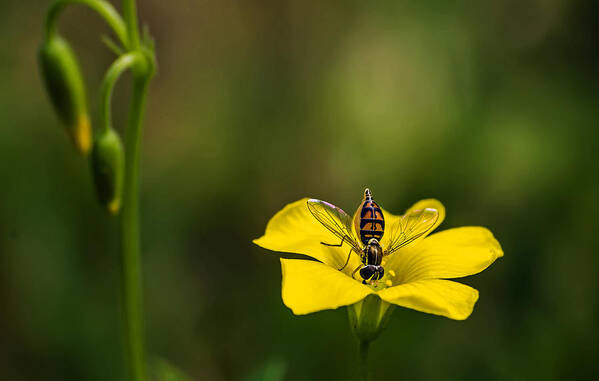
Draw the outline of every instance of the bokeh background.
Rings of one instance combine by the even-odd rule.
[[[251,240],[261,235],[269,218],[285,204],[307,195],[331,201],[348,210],[357,204],[366,185],[385,208],[398,213],[420,198],[435,197],[443,201],[449,214],[441,229],[467,225],[489,226],[503,246],[506,255],[483,273],[461,280],[481,291],[473,316],[462,322],[397,308],[385,333],[372,345],[372,362],[376,379],[445,380],[545,380],[590,379],[599,374],[597,322],[599,318],[598,150],[599,8],[596,2],[556,0],[455,2],[389,1],[333,1],[139,0],[140,14],[156,40],[159,71],[151,87],[143,146],[142,171],[142,243],[148,351],[198,380],[341,380],[357,378],[357,343],[350,333],[345,308],[296,317],[281,303],[279,256],[252,245]],[[95,202],[87,161],[75,154],[43,91],[35,57],[49,1],[4,0],[0,5],[0,250],[0,378],[6,380],[125,380],[121,345],[117,224]],[[102,21],[87,9],[73,8],[64,13],[59,27],[75,47],[84,69],[93,116],[97,117],[99,82],[114,56],[98,38],[109,31]],[[115,125],[121,129],[126,117],[130,83],[126,77],[117,87],[114,103]]]

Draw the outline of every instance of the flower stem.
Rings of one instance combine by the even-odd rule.
[[[135,0],[123,0],[122,5],[123,14],[125,21],[129,40],[129,44],[128,48],[131,50],[139,48],[139,35],[137,19],[137,15],[136,4]]]
[[[369,379],[369,364],[368,360],[369,350],[370,341],[360,340],[359,346],[359,350],[360,376],[361,380],[366,381]]]
[[[125,329],[125,340],[129,364],[130,379],[136,381],[146,381],[145,359],[143,334],[142,277],[141,270],[139,220],[138,176],[141,134],[147,88],[150,76],[136,76],[134,80],[133,96],[128,126],[125,137],[125,173],[123,203],[123,209],[121,215],[122,290],[123,294]]]
[[[102,0],[58,0],[50,8],[47,14],[46,21],[46,38],[51,38],[56,32],[56,22],[59,15],[67,5],[78,4],[88,6],[104,19],[113,31],[123,45],[127,45],[128,42],[126,26],[123,20],[113,6],[109,2]]]
[[[106,131],[111,125],[111,104],[112,92],[116,82],[123,72],[132,67],[137,63],[146,59],[138,52],[130,52],[122,55],[116,60],[113,63],[108,70],[104,78],[101,89],[101,103],[100,126],[102,131]]]
[[[146,381],[146,370],[144,340],[143,313],[142,279],[140,245],[139,216],[139,168],[142,125],[148,86],[153,73],[153,54],[150,62],[144,62],[148,65],[136,66],[132,67],[134,82],[128,125],[125,134],[125,167],[123,201],[123,209],[121,215],[122,292],[123,292],[125,332],[125,343],[127,350],[129,370],[129,379],[136,381]],[[122,6],[127,32],[127,47],[130,52],[140,52],[136,7],[135,0],[123,0]]]

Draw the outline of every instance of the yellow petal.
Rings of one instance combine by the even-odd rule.
[[[382,299],[390,303],[424,312],[443,316],[457,320],[462,320],[467,318],[472,312],[474,305],[478,298],[478,291],[468,286],[448,280],[433,279],[429,280],[422,280],[404,284],[382,290],[378,294]]]
[[[360,301],[370,294],[375,293],[370,288],[351,278],[343,273],[317,261],[294,259],[287,259],[281,258],[282,274],[282,298],[285,305],[293,311],[295,315],[306,314],[327,309],[334,309],[339,307],[356,303]]]
[[[440,225],[443,221],[445,217],[445,208],[441,202],[435,199],[423,199],[411,206],[403,215],[407,214],[413,211],[428,208],[436,209],[439,213],[438,219],[431,229],[424,235],[407,246],[414,246],[416,242],[418,242],[423,239]],[[385,210],[383,210],[385,221],[387,228],[384,230],[389,231],[400,222],[402,216],[394,215]],[[388,247],[390,236],[387,234],[382,237],[381,244],[384,247]]]
[[[484,270],[499,257],[504,256],[500,245],[488,229],[481,227],[461,227],[443,231],[431,235],[417,244],[408,246],[389,256],[387,260],[387,268],[395,271],[397,276],[396,280],[400,283],[406,283],[424,279],[455,278],[476,274]]]
[[[319,242],[339,244],[341,240],[319,223],[310,212],[307,207],[307,197],[287,205],[274,215],[267,224],[265,234],[252,242],[264,248],[275,251],[308,255],[324,263],[336,268],[342,267],[346,260],[350,248],[346,243],[341,247],[332,247],[323,245]]]

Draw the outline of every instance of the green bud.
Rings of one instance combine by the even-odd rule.
[[[348,306],[348,315],[350,324],[352,331],[361,342],[369,342],[377,338],[380,333],[386,326],[392,313],[394,306],[382,300],[376,295],[371,294],[361,301],[352,305]]]
[[[108,128],[100,133],[95,139],[91,156],[91,167],[97,195],[101,204],[106,207],[111,214],[115,215],[120,211],[124,172],[124,153],[120,137],[112,128]]]
[[[45,41],[40,48],[38,54],[39,64],[46,88],[55,109],[62,122],[66,125],[68,133],[71,137],[77,150],[86,155],[90,151],[92,141],[90,120],[88,116],[84,82],[76,57],[68,42],[55,33]]]

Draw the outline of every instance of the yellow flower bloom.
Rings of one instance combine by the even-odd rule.
[[[265,234],[252,242],[262,247],[274,251],[307,255],[317,260],[281,258],[282,274],[282,298],[285,305],[298,315],[360,303],[369,295],[376,295],[384,302],[458,320],[466,319],[471,313],[478,298],[478,291],[469,286],[446,279],[463,277],[481,272],[503,254],[501,247],[488,229],[481,227],[460,227],[421,237],[385,258],[385,278],[373,285],[362,284],[362,279],[352,278],[351,273],[360,263],[359,256],[352,252],[348,265],[341,270],[346,260],[349,246],[334,247],[322,245],[321,242],[338,243],[337,238],[314,218],[307,206],[307,198],[289,204],[272,217],[267,225]],[[445,216],[445,208],[438,200],[428,199],[414,204],[407,212],[431,207],[439,212],[439,217],[432,230],[442,222]],[[383,210],[387,226],[393,226],[402,218]],[[381,246],[386,247],[390,238],[383,235]],[[382,307],[381,314],[387,307]]]

